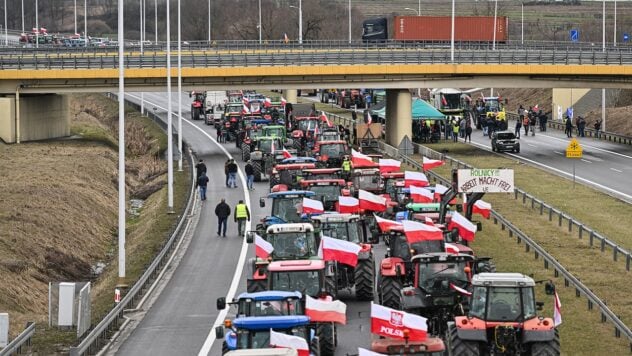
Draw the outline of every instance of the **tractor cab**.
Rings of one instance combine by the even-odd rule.
[[[268,180],[272,174],[272,170],[276,163],[276,159],[275,155],[278,150],[283,148],[282,139],[277,137],[260,136],[255,139],[252,144],[252,151],[249,158],[253,167],[254,173],[254,180],[257,181]]]
[[[301,180],[300,183],[301,188],[305,190],[315,192],[314,199],[321,201],[323,204],[325,211],[332,211],[336,209],[336,205],[341,195],[350,195],[350,191],[344,179],[320,179],[318,180]]]
[[[274,249],[270,255],[270,260],[286,260],[309,259],[317,256],[317,252],[320,241],[319,233],[316,233],[313,226],[308,223],[288,223],[286,224],[277,224],[269,226],[266,230],[264,237],[267,242],[271,244]],[[254,238],[249,234],[247,242],[252,243]]]
[[[229,105],[232,104],[239,104],[239,110],[241,110],[243,95],[240,91],[229,91],[228,93],[227,91],[227,96]]]
[[[337,128],[324,128],[319,133],[317,139],[322,142],[331,141],[340,141],[344,140]]]
[[[519,273],[481,273],[473,277],[471,283],[472,287],[469,311],[466,316],[459,316],[449,325],[450,345],[452,350],[459,348],[475,351],[481,354],[521,354],[544,355],[559,355],[559,335],[551,318],[538,317],[537,310],[541,310],[544,303],[536,302],[534,289],[535,281],[531,278]]]
[[[281,190],[274,187],[278,185],[282,185],[286,191],[294,188],[298,189],[299,183],[303,178],[303,170],[308,169],[312,169],[316,167],[315,163],[287,163],[283,164],[278,164],[273,168],[270,180],[270,187],[274,190]]]
[[[237,307],[237,317],[264,316],[277,316],[300,315],[304,315],[304,309],[301,302],[302,296],[300,292],[272,291],[263,291],[252,293],[242,293],[231,301],[227,303],[225,297],[218,298],[216,304],[218,310],[224,310],[227,305],[232,305]]]
[[[274,261],[268,265],[268,283],[269,290],[292,291],[298,291],[305,295],[316,298],[327,295],[335,297],[336,293],[335,282],[335,269],[333,263],[320,260],[308,259],[310,260]]]
[[[345,140],[339,140],[337,141],[317,141],[314,147],[314,152],[319,162],[320,162],[329,168],[336,168],[340,167],[345,156],[349,154],[349,148]]]
[[[379,194],[383,191],[383,187],[382,178],[380,173],[379,168],[362,168],[358,169],[354,169],[352,175],[353,186],[357,189],[365,190],[371,192],[375,194]]]
[[[340,179],[342,176],[342,168],[315,168],[313,169],[307,169],[303,170],[303,174],[305,178],[310,180],[325,179]]]
[[[310,140],[314,138],[316,132],[319,127],[320,119],[317,117],[308,116],[306,117],[297,117],[294,119],[292,137],[296,139],[302,137],[309,138]]]
[[[263,219],[262,224],[257,224],[257,231],[265,230],[263,228],[273,224],[280,224],[294,222],[302,222],[305,220],[301,215],[303,197],[312,198],[316,193],[309,191],[292,191],[276,192],[268,194],[268,198],[272,200],[271,214]],[[259,204],[261,208],[265,207],[265,199],[261,197]]]
[[[319,228],[322,234],[326,236],[351,242],[359,244],[362,243],[378,243],[369,237],[370,235],[370,230],[366,220],[359,215],[344,213],[329,213],[311,217],[316,228]]]
[[[285,127],[281,125],[269,125],[265,127],[264,126],[263,130],[266,136],[283,138],[281,139],[286,140],[286,136],[287,136]]]
[[[206,110],[205,106],[206,98],[206,91],[192,91],[189,95],[193,100],[191,104],[191,120],[200,120],[205,119]]]

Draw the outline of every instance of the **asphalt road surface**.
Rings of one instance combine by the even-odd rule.
[[[182,94],[183,138],[206,164],[210,181],[207,194],[208,199],[196,212],[200,217],[190,242],[171,278],[144,317],[126,339],[117,346],[117,355],[150,354],[154,356],[180,354],[221,355],[221,340],[214,340],[214,327],[223,321],[215,307],[217,297],[226,297],[236,270],[243,261],[254,255],[254,246],[247,246],[247,255],[240,259],[244,239],[237,236],[236,225],[229,219],[229,233],[227,239],[219,238],[215,234],[217,224],[214,209],[220,197],[225,197],[233,208],[239,199],[244,199],[243,182],[238,183],[239,189],[227,189],[224,184],[223,165],[227,158],[220,146],[233,155],[242,169],[244,164],[234,143],[217,144],[212,138],[216,137],[215,129],[199,121],[189,121],[190,99],[187,94]],[[339,327],[337,355],[357,354],[357,346],[369,348],[370,340],[370,302],[355,302],[352,293],[343,291],[340,298],[347,304],[347,325]],[[255,191],[248,192],[253,225],[268,214],[269,206],[260,209],[258,202],[260,197],[265,197],[269,190],[269,182],[255,183]],[[157,108],[156,113],[166,118],[166,93],[144,93],[147,109]],[[240,272],[235,296],[246,290],[245,275]],[[382,246],[376,246],[376,259],[381,259],[386,249]],[[177,96],[173,95],[173,110],[177,112]],[[138,95],[127,96],[128,100],[139,101]],[[174,113],[174,127],[178,126]],[[223,92],[218,97],[223,99]]]

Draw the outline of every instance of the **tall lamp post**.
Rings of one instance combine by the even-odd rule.
[[[258,27],[257,25],[259,32],[259,44],[263,43],[262,42],[262,16],[261,11],[262,13],[261,4],[261,0],[258,0]]]
[[[451,15],[451,61],[453,64],[454,60],[455,40],[455,0],[452,0]]]
[[[87,18],[87,0],[84,0],[84,29],[85,47],[89,46],[88,45],[87,24],[88,19]],[[121,4],[120,6],[122,6]]]
[[[5,46],[9,47],[8,46],[8,33],[7,14],[7,9],[6,0],[4,0],[4,18],[5,36]]]
[[[495,0],[494,12],[494,16],[493,35],[493,50],[497,49],[496,48],[496,41],[497,23],[497,6],[498,2],[499,1]]]
[[[348,3],[348,20],[349,32],[349,36],[348,41],[350,45],[352,41],[352,27],[351,4],[351,0],[349,0]]]
[[[602,51],[605,52],[606,50],[606,36],[605,32],[606,28],[606,9],[605,0],[603,0],[602,3]],[[606,109],[605,107],[606,103],[606,89],[602,87],[602,131],[606,131]]]
[[[178,45],[177,61],[178,65],[178,149],[179,153],[178,170],[180,173],[182,170],[183,159],[182,142],[182,68],[181,54],[182,50],[181,45],[182,42],[181,37],[181,2],[182,1],[178,0],[177,5],[178,6],[177,11],[178,11],[177,15],[178,31],[177,35]]]
[[[614,0],[614,15],[613,34],[613,44],[616,48],[617,40],[617,0]]]
[[[25,23],[24,6],[24,0],[21,0],[21,6],[22,24],[22,33],[26,32],[25,31]]]
[[[36,27],[36,48],[40,47],[39,46],[39,28],[38,9],[38,0],[36,0],[35,3],[35,9]]]
[[[124,117],[125,113],[124,88],[124,21],[123,10],[124,12],[123,0],[118,0],[118,57],[119,61],[118,106],[119,121],[118,134],[118,171],[118,201],[119,205],[118,218],[118,275],[119,279],[118,284],[122,286],[125,285],[126,270],[125,255],[126,231],[126,214],[125,209],[126,205],[125,182],[125,122]]]
[[[139,0],[140,26],[140,49],[141,59],[144,54],[144,1],[146,0]],[[144,115],[144,92],[141,92],[141,115]]]
[[[167,77],[168,115],[167,132],[168,150],[167,154],[168,164],[168,202],[167,213],[174,213],[173,206],[173,145],[172,122],[172,90],[171,59],[171,42],[170,38],[171,34],[170,23],[170,4],[167,0],[166,7],[166,37],[167,59]]]
[[[298,10],[299,14],[299,27],[298,40],[299,44],[302,44],[302,0],[299,0],[299,7],[297,7],[292,5],[288,6],[291,8],[295,8]]]
[[[78,33],[77,32],[77,0],[74,0],[74,34]]]
[[[158,42],[158,16],[157,18],[158,13],[158,9],[157,0],[154,0],[154,5],[155,23],[155,39],[154,43],[157,44]]]

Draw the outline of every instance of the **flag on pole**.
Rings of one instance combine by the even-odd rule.
[[[467,296],[471,296],[472,294],[472,293],[464,289],[459,287],[456,285],[452,283],[450,283],[449,287],[454,290],[463,295]]]
[[[311,322],[333,322],[341,324],[346,324],[346,304],[338,300],[334,301],[330,300],[315,299],[306,294],[305,315],[309,317]]]
[[[444,162],[440,160],[436,160],[428,158],[424,156],[423,159],[423,170],[426,171],[427,171],[440,166],[444,164]]]
[[[443,231],[439,228],[418,222],[414,221],[407,220],[403,220],[402,222],[406,238],[409,244],[423,241],[434,240],[443,240]]]
[[[285,44],[289,43],[289,39],[287,33],[284,33],[284,37],[283,39],[284,43],[287,43]]]
[[[416,315],[393,309],[372,303],[371,306],[371,333],[397,339],[405,339],[406,333],[409,341],[424,341],[427,337],[427,319],[423,317]]]
[[[285,148],[283,148],[282,153],[284,158],[292,158],[292,154]]]
[[[435,184],[434,197],[434,199],[438,201],[441,200],[441,197],[448,189],[449,188],[440,184]]]
[[[359,200],[353,197],[345,196],[339,196],[338,203],[338,211],[341,213],[357,213],[360,208],[360,205]]]
[[[272,105],[271,99],[269,97],[265,97],[264,103],[264,107],[267,108],[271,107]]]
[[[430,203],[432,202],[434,197],[433,193],[429,190],[424,188],[419,187],[412,185],[414,186],[410,186],[410,195],[413,202],[414,203]]]
[[[296,350],[298,352],[298,356],[310,356],[309,347],[306,340],[304,338],[273,331],[274,330],[270,329],[270,346],[277,348],[288,348]]]
[[[445,252],[447,253],[454,254],[458,254],[460,253],[460,249],[459,249],[457,244],[447,243],[445,243]]]
[[[353,149],[352,150],[352,163],[354,167],[376,167],[379,165],[376,163],[372,161],[371,157],[370,157],[359,152]]]
[[[304,197],[303,196],[302,205],[302,212],[305,214],[320,214],[324,213],[324,207],[322,202],[320,201]]]
[[[441,101],[443,106],[447,106],[448,104],[447,100],[446,100],[445,96],[441,95]]]
[[[391,228],[391,227],[396,226],[402,226],[402,223],[400,222],[382,218],[374,214],[374,216],[378,225],[378,226],[383,233]]]
[[[360,189],[358,194],[359,200],[360,209],[364,209],[364,210],[381,212],[386,211],[386,198],[376,195],[364,190]]]
[[[384,159],[380,158],[379,161],[379,165],[380,173],[385,173],[396,172],[400,171],[401,162],[397,160],[393,159]]]
[[[267,241],[262,238],[259,234],[255,234],[255,248],[256,256],[262,259],[267,259],[274,250],[273,245]]]
[[[249,107],[245,104],[243,104],[242,113],[243,114],[250,114],[250,111]]]
[[[477,230],[477,226],[470,221],[459,213],[454,211],[451,216],[451,220],[448,225],[448,229],[451,230],[454,228],[458,228],[459,236],[466,241],[473,241]]]
[[[484,218],[489,219],[491,212],[491,204],[486,202],[482,200],[478,200],[473,204],[472,209],[472,214],[477,213],[484,217]]]
[[[324,111],[322,113],[321,111],[320,119],[321,121],[326,123],[328,128],[333,126],[326,115]]]
[[[412,185],[419,187],[424,187],[429,185],[428,179],[424,173],[411,171],[405,171],[404,176],[405,183],[405,187],[409,187]]]
[[[283,97],[281,97],[281,106],[285,107],[287,103],[287,100]]]
[[[322,236],[319,251],[319,257],[320,255],[324,261],[335,261],[354,267],[357,265],[358,259],[358,255],[361,249],[359,245],[355,243],[325,236]]]
[[[561,307],[561,303],[556,289],[554,296],[555,300],[554,301],[554,326],[556,327],[562,323]]]

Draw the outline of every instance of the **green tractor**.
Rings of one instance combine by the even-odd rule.
[[[283,149],[283,145],[282,138],[272,136],[261,136],[253,139],[252,144],[249,146],[254,150],[248,154],[254,170],[254,179],[257,183],[263,180],[269,180],[273,167],[275,164],[275,154],[277,150],[279,151]]]

